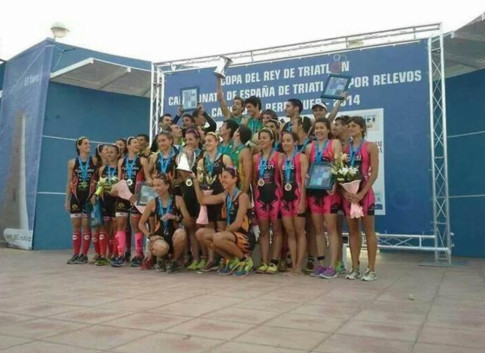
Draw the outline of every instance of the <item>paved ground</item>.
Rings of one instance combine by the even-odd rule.
[[[69,252],[27,252],[0,248],[0,352],[46,353],[117,352],[135,353],[139,352],[290,353],[304,352],[431,353],[476,353],[485,351],[485,261],[471,261],[465,268],[443,268],[418,266],[423,256],[404,254],[380,254],[378,271],[379,280],[372,283],[340,279],[326,280],[307,277],[291,278],[281,274],[274,276],[253,274],[245,278],[220,277],[215,274],[178,273],[169,275],[129,268],[101,268],[90,265],[65,265]]]

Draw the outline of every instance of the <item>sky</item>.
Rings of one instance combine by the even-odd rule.
[[[448,1],[404,0],[399,1],[361,0],[330,1],[326,0],[271,1],[259,0],[180,0],[150,1],[146,0],[128,1],[97,0],[71,1],[48,0],[38,1],[13,0],[7,5],[0,5],[0,59],[8,59],[47,37],[51,36],[50,27],[56,21],[63,22],[71,31],[61,42],[113,54],[157,62],[162,61],[261,48],[382,30],[442,22],[445,32],[455,30],[471,21],[485,12],[485,2],[473,0]]]

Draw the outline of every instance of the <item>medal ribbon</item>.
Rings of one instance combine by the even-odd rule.
[[[207,169],[208,173],[211,177],[213,176],[214,164],[216,160],[220,157],[220,153],[218,153],[215,157],[213,161],[210,160],[210,156],[208,155],[206,155],[204,159],[205,161],[206,171]]]
[[[259,179],[263,179],[266,169],[268,162],[268,160],[271,156],[273,151],[272,148],[267,158],[266,159],[263,157],[263,153],[261,153],[260,161],[259,166]]]
[[[159,162],[160,168],[162,173],[166,173],[166,171],[170,163],[171,159],[173,156],[173,150],[172,150],[167,158],[164,157],[163,153],[161,153],[161,158],[159,158]]]
[[[161,198],[158,198],[159,214],[159,215],[162,220],[164,216],[171,213],[172,203],[172,202],[171,198],[168,199],[167,204],[166,211],[164,211],[164,208],[162,203]],[[164,229],[167,229],[168,225],[168,220],[164,220],[162,221],[163,223]]]
[[[350,166],[352,166],[353,167],[355,163],[355,159],[356,157],[359,153],[365,140],[363,138],[360,144],[356,150],[354,150],[353,143],[353,141],[350,142]]]
[[[133,170],[135,165],[138,158],[138,156],[135,156],[135,157],[132,162],[133,163],[128,163],[130,162],[127,155],[127,157],[125,157],[125,161],[126,171],[129,179],[132,179]]]
[[[107,170],[108,180],[110,185],[112,183],[112,179],[115,175],[117,170],[117,167],[113,167],[113,168],[109,166],[108,166]]]
[[[90,157],[87,158],[85,163],[83,163],[81,158],[82,157],[78,156],[79,165],[81,172],[82,178],[82,182],[86,182],[87,181],[87,177],[89,165]]]
[[[294,159],[296,155],[296,151],[295,149],[291,158],[286,157],[284,169],[285,171],[285,179],[286,183],[292,183],[291,176],[292,171],[294,164]]]
[[[233,192],[231,197],[230,198],[228,194],[226,197],[226,201],[227,219],[227,224],[230,225],[231,223],[231,216],[230,216],[232,211],[233,205],[234,200],[238,193],[239,193],[239,189],[237,188],[235,188],[235,190]]]
[[[321,150],[320,147],[319,149],[320,145],[318,141],[316,141],[316,162],[323,162],[323,158],[324,152],[328,144],[328,137],[324,142]]]

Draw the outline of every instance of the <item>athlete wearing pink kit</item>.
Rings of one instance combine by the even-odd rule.
[[[363,180],[362,178],[361,184],[359,190],[362,190],[365,186],[369,179],[371,170],[370,165],[370,158],[368,150],[369,146],[369,142],[362,139],[362,146],[353,146],[352,142],[345,147],[345,152],[349,157],[349,164],[353,163],[352,162],[352,158],[351,149],[353,149],[355,156],[354,162],[354,166],[359,167]],[[375,196],[372,188],[371,187],[359,203],[363,207],[363,211],[364,215],[374,215],[375,209]],[[350,211],[351,203],[343,197],[342,201],[342,205],[344,213],[346,216],[350,215]]]
[[[260,153],[254,160],[254,169],[257,175],[256,187],[254,189],[254,198],[256,215],[259,220],[276,220],[281,207],[282,188],[280,176],[280,153],[273,150],[267,160]]]
[[[308,207],[311,214],[333,214],[338,212],[341,202],[340,194],[336,192],[330,195],[325,191],[319,191],[313,190],[308,192]],[[324,150],[322,156],[323,161],[332,162],[334,161],[334,150],[332,140],[327,139],[326,145]],[[317,154],[316,147],[318,142],[313,142],[310,148],[310,164],[317,162]]]
[[[296,216],[305,217],[305,214],[298,214],[298,210],[300,201],[301,200],[302,180],[305,180],[305,176],[301,176],[301,153],[296,153],[292,159],[284,158],[282,169],[282,178],[283,190],[281,204],[281,213],[282,217],[294,217]]]

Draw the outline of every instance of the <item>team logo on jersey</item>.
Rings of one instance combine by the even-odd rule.
[[[80,209],[79,208],[76,204],[72,204],[74,205],[71,205],[71,209],[72,211],[76,211]]]

